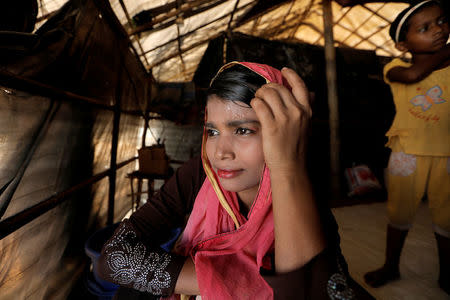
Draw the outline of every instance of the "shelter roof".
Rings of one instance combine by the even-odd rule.
[[[157,81],[181,82],[191,80],[209,41],[226,32],[233,31],[268,39],[290,42],[301,42],[316,45],[324,45],[324,33],[322,5],[320,0],[261,0],[257,1],[243,0],[110,0],[110,4],[118,19],[128,34],[141,61],[147,70],[151,71]],[[348,7],[343,7],[332,1],[333,27],[335,46],[371,50],[382,56],[397,56],[401,54],[395,47],[388,34],[389,24],[407,4],[401,3],[373,3]],[[67,0],[39,0],[38,28],[49,16],[64,4]]]

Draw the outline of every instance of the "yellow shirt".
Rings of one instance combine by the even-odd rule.
[[[409,154],[433,156],[450,156],[450,143],[449,139],[450,123],[450,66],[440,70],[435,71],[421,81],[413,84],[407,84],[396,82],[392,82],[387,79],[386,75],[390,69],[399,66],[408,67],[412,65],[397,58],[393,60],[384,67],[384,79],[386,83],[390,85],[396,110],[396,114],[392,125],[386,134],[389,140],[386,146],[393,148],[395,141],[399,142],[401,147],[405,153]]]

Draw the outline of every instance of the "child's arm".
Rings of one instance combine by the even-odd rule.
[[[425,78],[434,71],[450,64],[450,45],[446,45],[443,49],[432,55],[429,59],[416,63],[409,67],[395,67],[388,71],[386,75],[389,80],[393,82],[399,82],[408,84],[418,82]]]
[[[305,168],[305,155],[307,130],[312,112],[309,105],[307,88],[299,76],[292,70],[285,68],[281,72],[292,87],[292,94],[286,87],[273,83],[266,84],[256,92],[256,98],[251,103],[261,123],[264,155],[266,163],[270,171],[272,192],[275,241],[275,272],[280,273],[285,273],[303,266],[324,249],[326,245],[318,211],[314,199],[311,185]]]

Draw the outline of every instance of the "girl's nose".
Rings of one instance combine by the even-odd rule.
[[[219,137],[217,142],[216,145],[215,154],[216,158],[221,160],[228,159],[233,159],[235,158],[235,154],[233,150],[231,139],[231,138],[224,136],[220,136],[222,137]]]

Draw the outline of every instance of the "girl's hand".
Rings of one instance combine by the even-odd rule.
[[[284,273],[293,271],[303,266],[324,249],[326,244],[314,198],[312,188],[307,175],[305,164],[306,138],[312,112],[310,107],[307,88],[301,78],[291,69],[283,68],[282,73],[292,88],[292,92],[280,84],[269,83],[261,87],[255,94],[256,98],[252,100],[251,105],[255,111],[261,125],[262,141],[265,161],[270,170],[275,241],[275,269],[277,273]]]
[[[256,91],[255,97],[251,102],[252,109],[254,109],[261,124],[263,144],[263,148],[266,164],[272,172],[276,171],[285,172],[297,171],[304,166],[307,133],[312,113],[309,101],[308,91],[304,82],[292,69],[284,68],[280,71],[292,88],[292,92],[282,85],[275,83],[270,83],[266,84]]]

